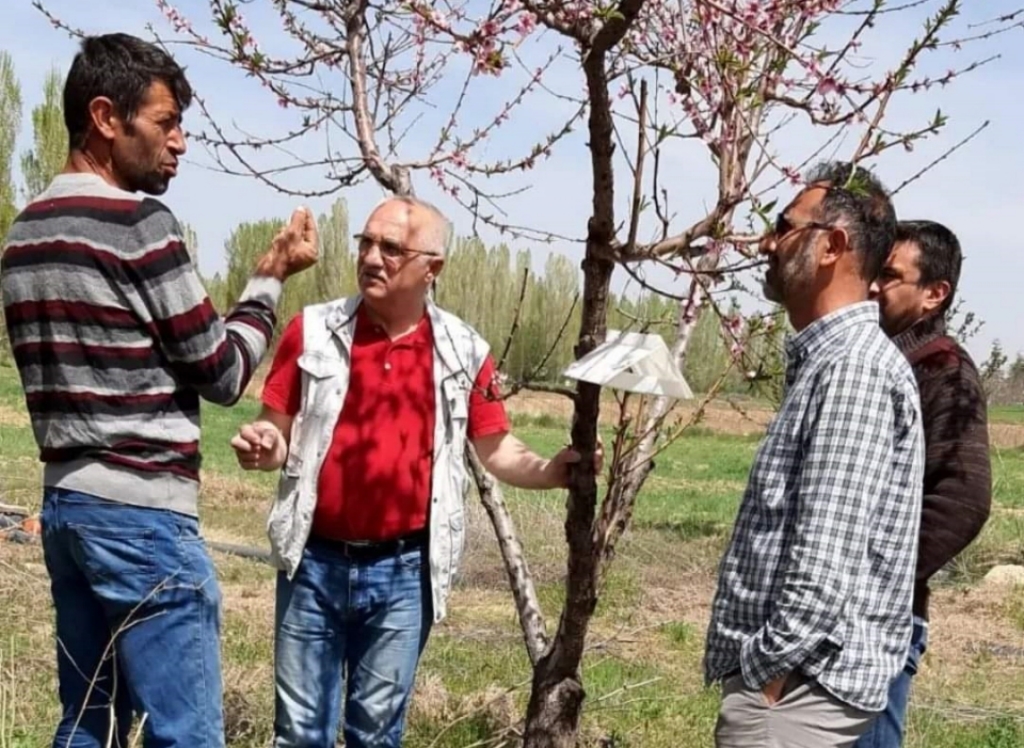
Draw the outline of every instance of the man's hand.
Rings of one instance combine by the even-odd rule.
[[[277,426],[267,421],[258,421],[242,426],[236,436],[230,442],[240,466],[246,470],[258,470],[269,471],[278,469],[283,465],[287,455],[288,448],[286,440]]]
[[[784,686],[790,674],[787,673],[771,681],[764,686],[762,690],[763,696],[768,706],[773,706],[782,698]]]
[[[270,249],[261,259],[257,267],[257,275],[269,275],[283,281],[289,277],[317,263],[319,242],[317,223],[311,211],[304,207],[299,207],[293,212],[290,222],[280,230],[273,240]]]
[[[581,455],[568,444],[549,460],[543,471],[550,475],[552,484],[563,488],[569,486],[569,466],[581,461]],[[604,453],[602,440],[598,437],[594,455],[594,470],[599,475],[603,469]]]

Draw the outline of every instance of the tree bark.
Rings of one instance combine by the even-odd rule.
[[[494,527],[511,586],[524,639],[532,664],[536,665],[542,657],[548,646],[546,626],[526,559],[511,516],[504,502],[500,486],[482,465],[472,444],[468,444],[466,460],[478,489],[481,499]]]
[[[595,540],[595,521],[598,493],[592,458],[597,444],[601,387],[580,381],[577,392],[571,433],[572,445],[584,458],[573,468],[568,493],[565,529],[569,549],[565,604],[552,645],[534,668],[531,695],[527,710],[524,748],[572,748],[576,744],[585,695],[580,673],[588,628],[596,607],[598,556]],[[614,127],[607,71],[607,52],[619,43],[643,6],[643,0],[623,0],[618,7],[619,16],[606,22],[591,39],[585,40],[583,65],[589,101],[588,130],[593,179],[592,215],[589,222],[585,257],[582,264],[584,280],[581,326],[575,354],[579,359],[605,340],[610,283],[614,269],[615,245],[614,180]]]

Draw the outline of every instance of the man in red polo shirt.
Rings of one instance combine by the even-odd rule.
[[[429,302],[429,290],[442,268],[452,226],[432,205],[413,198],[390,198],[373,211],[357,240],[360,295],[307,308],[286,327],[264,389],[262,414],[231,440],[243,469],[281,470],[278,496],[267,524],[272,550],[279,568],[275,642],[275,747],[330,748],[335,744],[344,672],[344,737],[347,748],[399,748],[418,661],[432,624],[442,619],[464,543],[465,444],[470,439],[485,467],[500,481],[523,488],[544,489],[566,486],[569,465],[580,457],[567,447],[549,460],[536,455],[510,433],[509,421],[495,388],[496,368],[487,343],[470,326]]]

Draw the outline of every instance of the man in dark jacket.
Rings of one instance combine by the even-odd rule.
[[[919,387],[926,443],[926,459],[919,546],[913,607],[914,629],[905,669],[891,684],[888,705],[858,742],[856,748],[896,748],[901,745],[911,681],[927,646],[929,579],[974,540],[990,515],[991,479],[986,402],[976,367],[968,353],[946,332],[946,316],[954,298],[962,264],[961,248],[955,234],[943,225],[929,221],[906,221],[898,223],[896,242],[882,274],[872,287],[872,295],[879,304],[882,327],[911,363]]]

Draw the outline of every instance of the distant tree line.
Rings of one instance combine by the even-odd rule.
[[[52,69],[44,80],[42,101],[31,110],[33,146],[19,155],[16,151],[16,142],[23,123],[23,101],[22,90],[13,61],[9,53],[0,50],[0,238],[5,237],[22,204],[40,193],[63,167],[68,153],[68,139],[64,124],[62,103],[63,77],[59,69]],[[9,360],[9,347],[0,307],[0,364]],[[20,166],[23,182],[19,185],[15,183],[14,167],[16,163]]]
[[[459,238],[450,253],[435,288],[435,302],[472,324],[491,344],[496,360],[504,356],[503,374],[513,381],[557,381],[562,370],[573,360],[573,345],[580,323],[580,276],[574,264],[562,254],[549,253],[541,273],[534,271],[530,250],[513,251],[506,245],[487,246],[477,238]],[[357,292],[355,261],[346,201],[338,200],[318,219],[321,241],[321,261],[313,268],[288,281],[280,305],[278,331],[305,306]],[[280,219],[240,223],[225,242],[226,271],[203,279],[217,309],[227,311],[238,301],[256,261],[283,223]],[[718,314],[702,315],[689,348],[684,374],[694,391],[707,391],[728,367],[734,345],[726,340]],[[610,329],[642,330],[661,334],[669,345],[673,342],[677,302],[651,292],[613,297]],[[726,379],[725,392],[765,395],[775,377],[749,377],[742,367],[735,367]],[[758,339],[746,359],[770,362],[761,369],[778,368],[780,335]],[[194,252],[197,241],[193,233],[188,240]],[[514,322],[517,332],[506,346]]]
[[[475,326],[491,344],[497,359],[505,353],[503,372],[511,381],[555,381],[573,358],[573,341],[577,339],[580,321],[580,275],[572,261],[554,251],[548,255],[542,274],[534,271],[529,250],[514,252],[505,244],[488,247],[475,237],[458,239],[435,289],[435,301]],[[10,54],[0,51],[0,236],[4,236],[21,206],[44,190],[64,165],[69,150],[62,106],[63,75],[57,68],[50,71],[43,84],[42,101],[30,111],[33,137],[32,148],[17,154],[16,141],[23,123],[23,94]],[[318,218],[321,238],[321,259],[316,267],[288,281],[280,306],[278,335],[286,322],[307,305],[356,291],[355,258],[350,242],[351,230],[346,203],[340,199]],[[283,223],[279,219],[240,223],[225,242],[226,271],[203,279],[214,305],[223,312],[236,303],[258,258]],[[701,314],[687,356],[684,374],[694,391],[707,391],[728,367],[734,345],[726,339],[718,314]],[[612,297],[609,328],[654,331],[673,343],[677,302],[650,292]],[[724,391],[764,394],[773,377],[753,378],[737,366],[728,376]],[[747,358],[779,362],[777,340],[765,338],[756,344],[764,349]],[[199,238],[188,223],[182,225],[186,243],[197,266]],[[0,363],[9,362],[9,349],[4,328],[0,324]],[[513,322],[517,320],[516,334],[505,349]],[[21,184],[15,184],[15,164],[20,165]]]

